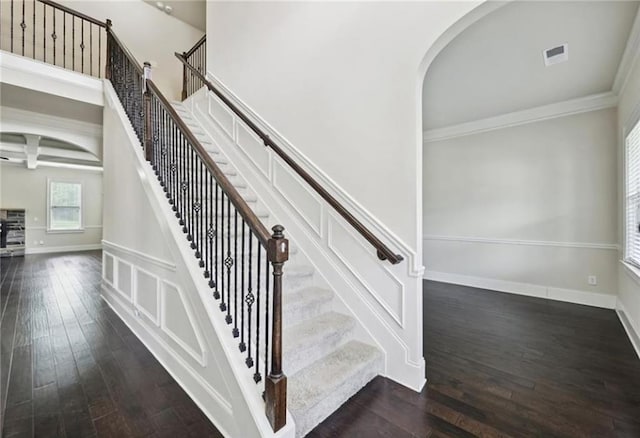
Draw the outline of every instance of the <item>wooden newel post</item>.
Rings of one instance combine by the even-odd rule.
[[[187,96],[187,68],[185,64],[183,64],[183,84],[182,93],[181,98],[182,96],[182,101],[186,100]],[[187,58],[187,53],[183,51],[183,56],[186,60]]]
[[[146,81],[151,79],[151,64],[148,62],[144,62],[143,98],[144,126],[144,141],[145,157],[153,166],[154,164],[152,160],[153,156],[153,144],[152,121],[151,100],[151,96]]]
[[[268,243],[268,256],[273,268],[273,292],[272,315],[272,334],[271,369],[265,381],[265,392],[266,414],[275,433],[286,424],[287,379],[282,370],[282,279],[284,262],[288,261],[289,247],[288,239],[283,236],[284,227],[276,225],[272,228],[274,232]]]
[[[112,49],[111,32],[112,22],[109,18],[106,21],[106,55],[105,74],[105,78],[109,81],[111,78],[111,63]]]

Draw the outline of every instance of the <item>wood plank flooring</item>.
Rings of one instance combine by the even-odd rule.
[[[0,259],[0,424],[2,437],[168,437],[221,437],[219,433],[187,395],[126,326],[100,298],[101,256],[99,252],[42,255]]]
[[[429,384],[418,394],[379,376],[308,435],[314,437],[640,437],[640,362],[613,311],[429,282],[424,287],[424,334]],[[217,437],[221,436],[174,380],[100,298],[100,252],[81,253],[32,256],[0,260],[0,423],[3,437]]]
[[[427,360],[427,385],[421,393],[416,393],[379,376],[310,433],[309,437],[473,437],[640,437],[640,363],[614,311],[432,282],[424,282],[424,349]]]

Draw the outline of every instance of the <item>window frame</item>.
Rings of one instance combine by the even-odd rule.
[[[623,146],[624,167],[623,194],[622,223],[623,229],[622,262],[637,275],[640,276],[640,260],[636,260],[629,257],[629,237],[628,233],[630,229],[628,221],[628,208],[627,201],[629,197],[628,189],[629,173],[629,166],[630,162],[629,157],[628,139],[632,131],[637,128],[640,129],[640,102],[634,109],[624,126],[622,134]],[[636,227],[634,232],[640,232]],[[640,174],[640,168],[636,171]]]
[[[77,233],[84,232],[84,189],[81,181],[61,178],[47,178],[47,191],[46,195],[47,201],[47,233],[57,234],[68,233]],[[76,184],[80,187],[79,218],[79,227],[77,228],[60,229],[52,227],[51,221],[52,199],[51,186],[56,183]]]

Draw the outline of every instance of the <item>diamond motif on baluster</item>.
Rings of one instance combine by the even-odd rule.
[[[193,206],[193,210],[197,213],[201,210],[201,203],[199,202],[195,202]]]
[[[175,163],[171,163],[170,165],[170,169],[171,173],[175,173],[177,169],[177,167]]]
[[[216,236],[216,232],[214,228],[212,227],[210,227],[207,231],[207,236],[210,241],[212,241]]]
[[[21,27],[23,31],[25,30],[27,26],[25,22],[23,20],[20,24],[20,28]]]
[[[232,259],[229,255],[224,261],[224,263],[228,270],[233,266],[234,262],[233,257]]]
[[[55,41],[57,38],[57,36],[55,32],[51,34],[52,39]]]
[[[188,183],[186,180],[181,182],[181,190],[185,192],[186,192],[188,187]]]
[[[80,47],[83,51],[84,50],[86,46],[85,46],[84,42],[81,42]]]
[[[248,306],[253,306],[251,305],[255,302],[255,298],[254,295],[250,292],[246,295],[245,300],[245,301]]]
[[[162,156],[164,157],[168,154],[167,147],[163,147],[161,153]]]

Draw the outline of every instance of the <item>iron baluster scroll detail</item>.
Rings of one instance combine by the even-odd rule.
[[[146,63],[143,68],[117,38],[109,23],[107,27],[107,67],[106,72],[139,140],[145,156],[166,196],[168,204],[184,234],[213,295],[211,299],[220,310],[231,336],[237,340],[239,349],[245,357],[244,364],[251,370],[255,385],[264,385],[265,410],[275,432],[284,426],[286,413],[286,378],[282,372],[282,276],[284,263],[288,258],[288,242],[280,225],[273,228],[273,235],[269,232],[183,121],[152,80],[150,64]]]

